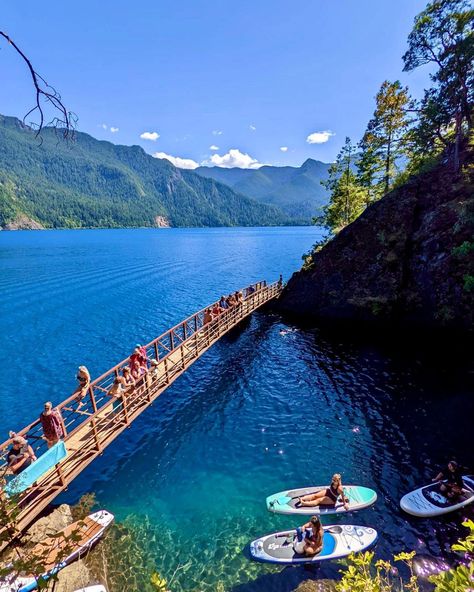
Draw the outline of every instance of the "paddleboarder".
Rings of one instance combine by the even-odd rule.
[[[297,502],[299,506],[313,507],[321,505],[335,505],[340,496],[344,506],[347,511],[349,508],[348,499],[345,495],[342,483],[342,479],[341,474],[337,473],[333,475],[331,483],[329,487],[315,493],[300,497]]]

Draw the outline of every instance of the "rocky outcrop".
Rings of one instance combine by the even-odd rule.
[[[283,293],[278,304],[279,310],[305,321],[345,322],[350,321],[370,322],[375,326],[396,326],[433,329],[444,328],[459,331],[473,331],[474,311],[473,303],[474,287],[474,174],[473,153],[465,153],[465,165],[462,175],[455,175],[448,163],[442,163],[430,171],[413,178],[372,205],[354,222],[343,230],[321,250],[313,254],[305,268],[293,275]]]
[[[159,228],[168,228],[171,226],[169,221],[166,217],[162,216],[155,216],[154,221],[155,226]]]
[[[44,226],[35,220],[34,220],[23,214],[16,216],[16,218],[3,226],[3,230],[35,230],[44,229]]]

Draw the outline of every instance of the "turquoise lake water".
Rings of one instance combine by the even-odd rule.
[[[282,569],[250,562],[242,551],[248,541],[262,534],[296,525],[294,519],[266,513],[265,495],[290,487],[327,482],[334,471],[342,472],[345,481],[374,487],[380,495],[376,507],[332,521],[372,525],[381,531],[377,551],[383,558],[401,550],[414,548],[422,555],[445,555],[460,532],[461,512],[433,521],[408,518],[397,505],[402,494],[426,482],[450,456],[469,462],[474,404],[467,369],[408,342],[401,347],[387,336],[383,342],[359,335],[343,338],[325,330],[299,328],[270,313],[258,313],[215,345],[81,475],[58,501],[75,502],[84,492],[95,491],[99,502],[132,528],[146,551],[144,572],[154,567],[172,582],[171,591],[283,592],[293,590],[300,580],[333,577],[339,566],[326,564],[318,572],[297,568]],[[159,229],[21,232],[0,232],[1,337],[3,359],[0,432],[4,437],[37,417],[46,399],[58,403],[74,391],[77,365],[85,364],[95,377],[128,355],[136,342],[146,342],[219,296],[260,279],[276,280],[281,272],[286,278],[301,265],[301,256],[321,235],[317,228],[260,228],[256,229]]]

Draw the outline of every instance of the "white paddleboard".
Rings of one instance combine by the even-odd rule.
[[[253,559],[264,562],[283,564],[291,564],[312,563],[341,558],[353,553],[362,551],[370,547],[376,542],[378,535],[375,529],[368,527],[349,525],[332,525],[324,526],[323,547],[320,553],[312,557],[295,552],[293,546],[297,530],[278,532],[264,536],[250,543],[250,552]]]
[[[340,498],[335,504],[314,506],[302,506],[298,505],[298,498],[310,494],[327,489],[327,486],[317,486],[288,490],[271,495],[266,498],[267,509],[273,513],[312,515],[336,514],[359,510],[366,508],[374,504],[377,499],[377,495],[375,491],[366,487],[354,485],[344,485],[344,492],[349,501],[349,508],[346,510]]]
[[[441,515],[458,510],[473,502],[474,502],[474,475],[467,475],[462,477],[464,484],[463,493],[453,499],[446,497],[440,490],[440,482],[433,483],[417,489],[403,496],[400,502],[401,508],[406,512],[412,515],[420,517],[431,517]]]
[[[55,535],[45,539],[30,551],[34,554],[37,547],[39,555],[54,558],[60,546],[64,544],[65,551],[69,554],[63,558],[60,563],[52,563],[47,571],[40,576],[43,581],[47,581],[65,567],[86,553],[104,534],[106,530],[113,522],[114,516],[106,510],[101,510],[90,515],[83,520],[77,521]],[[0,592],[31,592],[38,587],[38,581],[30,575],[13,575],[0,581]],[[74,534],[78,538],[77,542],[70,541],[66,543],[68,537]],[[57,536],[62,534],[64,538]],[[44,558],[47,564],[48,559]]]

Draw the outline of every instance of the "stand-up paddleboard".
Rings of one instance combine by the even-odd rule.
[[[433,483],[415,490],[403,496],[400,502],[401,508],[406,512],[415,516],[422,517],[430,517],[445,514],[460,509],[474,501],[474,475],[467,475],[463,477],[464,486],[462,494],[451,499],[446,496],[440,490],[440,482]]]
[[[45,539],[36,545],[29,553],[33,555],[36,553],[41,559],[41,563],[46,571],[40,576],[41,580],[46,581],[72,562],[85,554],[103,535],[105,531],[113,522],[114,516],[105,510],[100,510],[79,521],[75,522],[58,533]],[[0,592],[31,592],[38,587],[38,580],[31,575],[25,574],[11,577],[0,580]]]
[[[289,490],[274,494],[266,498],[267,509],[272,512],[284,514],[320,515],[346,513],[344,512],[358,510],[369,507],[375,503],[377,499],[377,495],[375,491],[365,487],[353,485],[344,485],[344,489],[345,495],[348,500],[349,509],[346,510],[342,501],[338,500],[335,504],[315,506],[298,506],[298,498],[309,494],[313,494],[328,488],[325,486],[318,486]]]
[[[349,525],[333,525],[331,526],[324,526],[323,547],[320,553],[311,557],[296,552],[293,547],[296,535],[296,530],[280,532],[264,536],[250,543],[250,551],[252,558],[258,561],[283,564],[313,563],[328,560],[341,558],[352,553],[363,551],[371,546],[376,542],[378,535],[375,529],[368,527]]]

